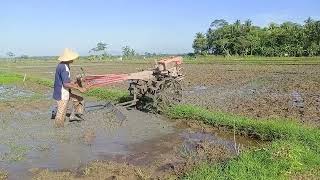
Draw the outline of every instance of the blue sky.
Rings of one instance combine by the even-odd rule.
[[[0,56],[4,56],[6,52],[11,51],[18,55],[24,54],[31,55],[57,55],[65,47],[70,47],[85,55],[99,40],[109,44],[109,53],[121,53],[121,46],[128,45],[141,53],[145,52],[168,53],[183,53],[192,51],[192,41],[196,32],[205,32],[212,20],[222,18],[230,21],[251,19],[254,24],[264,26],[272,22],[280,23],[288,20],[302,23],[308,16],[320,20],[320,1],[316,0],[226,0],[221,1],[207,0],[104,0],[0,0]]]

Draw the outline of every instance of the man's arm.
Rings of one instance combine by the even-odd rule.
[[[70,72],[65,69],[63,69],[61,73],[61,76],[63,84],[64,87],[70,89],[75,89],[80,91],[81,92],[85,92],[86,90],[85,88],[79,87],[76,83],[71,81],[69,75],[71,74],[69,74]],[[66,66],[67,65],[63,66],[66,67]]]
[[[74,89],[78,90],[83,93],[84,92],[86,91],[86,88],[80,87],[74,82],[66,82],[68,83],[63,83],[63,86],[70,89]]]

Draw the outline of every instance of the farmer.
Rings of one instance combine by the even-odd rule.
[[[73,105],[73,109],[70,116],[70,120],[76,120],[75,116],[82,119],[82,115],[84,110],[83,101],[83,97],[71,93],[71,89],[75,89],[81,92],[85,92],[85,88],[78,87],[76,83],[70,81],[70,64],[80,56],[75,52],[70,49],[65,48],[62,54],[58,59],[61,62],[57,65],[56,69],[54,87],[53,97],[57,102],[57,110],[55,118],[55,127],[64,127],[64,123],[66,115],[67,108],[69,100],[71,100]]]

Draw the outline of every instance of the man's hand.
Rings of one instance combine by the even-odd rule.
[[[82,87],[80,87],[76,84],[72,82],[68,83],[64,83],[63,85],[65,88],[74,89],[80,91],[82,93],[86,92],[88,90],[86,88]]]
[[[88,90],[86,89],[87,88],[81,87],[76,88],[82,93],[86,92]]]

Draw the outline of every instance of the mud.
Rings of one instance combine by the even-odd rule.
[[[105,154],[128,154],[128,145],[141,142],[150,139],[173,132],[173,128],[170,124],[157,117],[136,111],[124,111],[127,118],[126,122],[121,125],[115,119],[112,114],[101,111],[90,112],[85,115],[85,121],[79,122],[66,123],[65,128],[57,129],[53,128],[53,122],[50,118],[50,112],[36,111],[31,112],[1,113],[0,118],[2,122],[1,131],[1,162],[0,168],[7,169],[10,177],[14,179],[25,175],[28,169],[36,167],[38,168],[63,169],[73,169],[78,167],[82,164],[99,158]]]
[[[121,109],[127,119],[121,124],[117,115],[106,109],[93,108],[85,116],[85,121],[66,122],[65,128],[59,129],[53,128],[53,121],[49,119],[51,114],[50,107],[55,103],[48,100],[51,94],[50,90],[27,84],[17,88],[23,92],[38,92],[40,88],[42,93],[47,95],[37,100],[27,101],[10,101],[0,102],[0,169],[8,172],[9,179],[28,179],[33,177],[37,179],[99,179],[103,178],[118,179],[178,178],[184,172],[198,163],[203,161],[218,162],[226,160],[247,148],[260,146],[262,142],[257,142],[244,137],[236,136],[234,141],[233,134],[222,129],[215,129],[198,122],[188,121],[174,122],[163,117],[145,113],[133,110],[129,111]],[[258,118],[272,117],[297,119],[305,123],[320,126],[320,96],[319,65],[288,66],[264,65],[228,65],[214,64],[210,65],[198,64],[189,64],[184,66],[186,76],[183,83],[184,95],[183,103],[195,104],[209,109]],[[150,67],[150,64],[119,64],[102,63],[89,65],[85,62],[86,70],[94,74],[136,72],[141,67]],[[53,79],[52,74],[46,72],[53,72],[54,63],[50,65],[43,64],[33,72],[27,72],[31,69],[27,66],[17,68],[19,72]],[[121,83],[113,86],[126,90],[127,84]],[[78,67],[83,65],[75,66],[75,75]]]
[[[199,159],[197,151],[199,147],[208,147],[201,144],[206,144],[212,149],[217,150],[214,156],[201,155],[201,159],[224,159],[234,154],[233,137],[227,137],[225,133],[220,134],[216,131],[209,132],[209,130],[205,131],[202,125],[192,125],[181,122],[171,121],[161,116],[142,112],[134,110],[119,109],[127,119],[122,123],[116,118],[116,114],[107,109],[93,109],[88,108],[83,121],[66,122],[65,127],[59,129],[53,128],[53,122],[50,118],[51,113],[50,108],[47,103],[30,101],[27,105],[38,107],[31,110],[19,110],[16,108],[0,112],[0,119],[1,123],[0,130],[1,137],[0,144],[0,169],[6,170],[10,179],[29,179],[33,177],[37,177],[46,172],[50,174],[56,171],[62,173],[66,169],[68,170],[70,177],[77,176],[84,176],[84,171],[82,167],[95,160],[104,160],[103,164],[110,162],[114,162],[119,167],[124,167],[120,164],[134,166],[134,171],[153,167],[146,172],[153,177],[178,176],[186,167],[190,167],[194,162],[186,161],[191,155],[195,159]],[[252,146],[251,141],[246,138],[242,143],[248,147]],[[91,103],[87,103],[87,107],[97,104],[102,104],[105,102],[95,102]],[[228,152],[228,156],[224,156],[224,152]],[[20,107],[16,104],[12,103],[13,106]],[[43,171],[43,169],[49,169],[49,171]],[[190,166],[186,166],[188,162]]]
[[[24,98],[29,98],[35,95],[35,93],[31,91],[23,89],[20,88],[13,85],[0,85],[0,101],[10,101],[19,99]]]
[[[82,179],[95,179],[100,178],[109,179],[175,179],[182,176],[185,172],[201,162],[219,162],[227,160],[235,155],[234,146],[234,142],[230,142],[230,137],[234,137],[230,133],[224,132],[197,122],[190,122],[183,121],[175,123],[175,132],[157,138],[153,138],[140,143],[132,144],[128,146],[129,153],[125,154],[107,154],[99,158],[109,160],[94,162],[79,168],[75,171],[62,171],[56,172],[36,169],[33,173],[37,179],[45,179],[49,178],[58,179],[62,177],[69,179],[75,178]],[[257,146],[261,146],[257,142],[241,137],[237,137],[236,143],[242,143],[242,150],[245,148],[251,148]]]
[[[273,117],[297,119],[304,123],[313,125],[320,126],[320,97],[320,83],[319,79],[320,71],[320,65],[316,64],[312,65],[270,65],[236,64],[238,63],[230,64],[216,63],[218,64],[183,64],[185,77],[183,82],[184,96],[184,102],[199,105],[214,110],[224,111],[256,118],[269,118]],[[152,62],[148,63],[118,63],[114,62],[96,63],[83,62],[72,65],[73,76],[80,72],[80,67],[82,67],[90,74],[123,73],[127,73],[136,72],[143,69],[147,69],[153,66]],[[47,72],[54,72],[55,62],[47,62],[38,65],[35,71],[32,64],[17,64],[15,71],[22,73],[26,73],[31,76],[35,76],[53,79],[53,75]],[[297,107],[293,95],[295,92],[299,94],[303,100],[303,108]],[[110,88],[115,87],[127,90],[128,84],[124,82],[110,86]]]
[[[317,126],[320,126],[320,108],[319,104],[320,90],[320,83],[317,77],[320,76],[319,65],[309,66],[282,66],[236,65],[186,65],[186,71],[187,75],[184,84],[184,103],[195,104],[212,110],[216,110],[258,118],[280,118],[297,119],[304,123]]]

